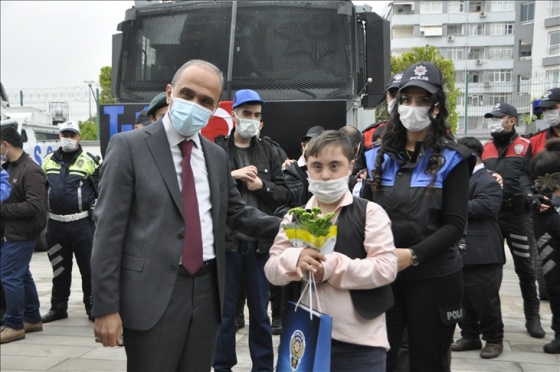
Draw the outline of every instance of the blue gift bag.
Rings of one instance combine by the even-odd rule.
[[[328,315],[321,313],[299,303],[288,302],[285,315],[283,321],[283,328],[278,353],[277,371],[282,372],[302,371],[303,372],[330,372],[331,349],[332,317]],[[312,287],[308,285],[307,288]]]

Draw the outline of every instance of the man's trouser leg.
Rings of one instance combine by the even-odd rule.
[[[536,280],[536,272],[533,265],[534,243],[534,238],[531,231],[528,227],[530,222],[528,214],[522,214],[513,218],[509,215],[500,214],[500,227],[510,249],[514,263],[516,275],[518,275],[520,287],[524,303],[524,313],[526,320],[526,327],[529,333],[533,337],[540,338],[544,337],[545,333],[541,326],[539,311],[540,302],[537,295]]]

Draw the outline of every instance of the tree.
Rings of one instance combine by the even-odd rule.
[[[458,120],[458,115],[456,110],[458,97],[462,94],[459,90],[455,88],[455,70],[453,61],[443,57],[439,49],[434,46],[428,45],[424,47],[412,47],[412,52],[405,52],[399,56],[391,56],[391,71],[392,75],[405,71],[411,65],[418,62],[425,61],[433,63],[441,70],[443,78],[443,88],[447,98],[447,106],[449,113],[447,121],[450,126],[453,133],[457,132],[456,131]]]
[[[99,100],[100,100],[99,104],[116,103],[116,100],[111,93],[111,88],[112,66],[105,66],[101,68],[99,79],[99,85],[101,88],[100,96]]]
[[[97,120],[96,117],[90,117],[88,120],[84,121],[78,121],[78,124],[80,128],[80,136],[82,140],[97,140],[98,131],[97,124],[96,125]]]

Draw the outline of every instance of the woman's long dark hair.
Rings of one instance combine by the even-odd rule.
[[[431,149],[432,153],[429,159],[427,167],[425,171],[433,176],[428,189],[429,193],[433,192],[435,182],[437,178],[437,173],[442,164],[441,156],[447,141],[446,134],[447,130],[445,122],[448,116],[448,112],[446,104],[446,96],[441,88],[434,94],[429,95],[430,103],[429,116],[431,123],[426,137],[423,143],[425,149]],[[400,120],[400,116],[398,112],[398,105],[395,105],[391,113],[390,119],[386,126],[386,131],[383,137],[381,146],[376,157],[372,174],[372,190],[376,192],[381,190],[382,166],[384,159],[384,155],[389,147],[399,152],[406,152],[406,135],[407,131]],[[402,92],[398,91],[396,98],[399,105],[402,100]],[[433,113],[436,106],[440,109],[436,117],[433,117]]]

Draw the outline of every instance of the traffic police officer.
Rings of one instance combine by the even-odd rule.
[[[524,312],[526,320],[526,329],[532,337],[543,338],[545,333],[541,326],[539,312],[540,303],[537,296],[536,281],[536,274],[533,264],[533,257],[536,253],[529,206],[534,197],[531,190],[532,180],[524,165],[524,156],[528,150],[529,140],[520,136],[516,132],[514,127],[517,122],[517,111],[515,107],[506,103],[499,103],[494,106],[492,112],[485,114],[484,118],[491,118],[490,127],[492,139],[485,144],[482,159],[486,168],[501,175],[503,179],[503,193],[502,204],[499,216],[499,223],[501,231],[511,251],[516,273],[517,273],[524,304]]]
[[[61,125],[59,132],[61,147],[44,158],[42,167],[47,176],[48,203],[49,217],[46,237],[49,257],[53,270],[53,286],[51,300],[51,307],[48,313],[42,316],[42,322],[46,323],[69,317],[67,311],[72,275],[73,255],[75,255],[82,279],[83,300],[88,317],[93,321],[90,313],[92,305],[92,293],[90,263],[94,228],[94,224],[90,216],[90,211],[95,203],[97,196],[97,191],[91,176],[99,166],[97,158],[83,150],[80,144],[80,130],[78,124],[73,122],[66,122]]]

